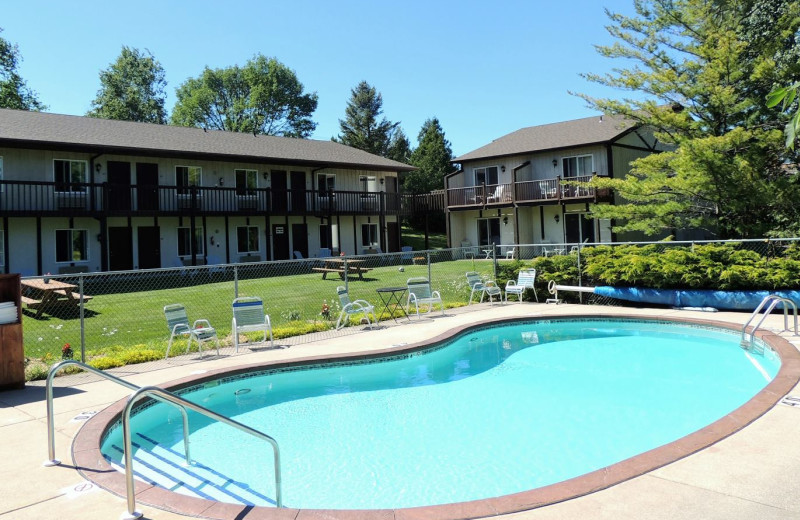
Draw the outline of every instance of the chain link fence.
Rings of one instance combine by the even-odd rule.
[[[446,307],[466,306],[471,292],[464,273],[475,270],[484,279],[495,279],[501,287],[523,267],[543,258],[556,258],[561,266],[573,266],[576,277],[570,284],[587,285],[582,272],[582,251],[596,244],[578,244],[527,244],[474,247],[354,256],[237,264],[23,278],[23,323],[25,355],[45,367],[69,356],[105,368],[163,358],[170,336],[163,310],[164,306],[178,303],[185,306],[189,320],[207,319],[216,330],[224,348],[232,349],[232,300],[237,297],[252,296],[261,298],[271,319],[276,345],[289,345],[360,331],[356,317],[346,329],[335,331],[335,325],[341,309],[336,290],[340,286],[347,287],[351,300],[362,299],[373,304],[380,320],[389,320],[402,314],[399,309],[385,309],[386,294],[376,290],[394,287],[405,288],[408,279],[420,276],[429,279],[433,290],[439,290]],[[768,257],[778,256],[797,239],[780,240],[745,240],[723,242]],[[707,242],[643,242],[598,245],[613,248],[634,245],[662,252],[670,248],[691,248]],[[619,301],[576,293],[567,298],[586,303],[619,305]],[[544,301],[547,280],[539,275],[537,282],[539,301]],[[186,340],[176,340],[171,353],[182,354],[186,349]],[[407,294],[399,294],[402,302],[406,302]]]

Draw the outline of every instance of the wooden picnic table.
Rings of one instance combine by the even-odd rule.
[[[40,317],[44,310],[56,306],[73,306],[78,307],[81,302],[81,295],[75,291],[79,288],[76,285],[55,280],[35,279],[21,280],[21,303],[26,305],[29,309],[36,309],[35,317]],[[91,300],[92,296],[83,294],[82,298],[84,302]]]
[[[373,270],[370,268],[361,266],[365,260],[340,258],[334,257],[323,259],[324,267],[315,267],[311,270],[322,273],[322,279],[325,279],[329,273],[337,273],[343,281],[345,277],[345,264],[347,267],[347,274],[357,274],[360,280],[363,280],[363,273]]]

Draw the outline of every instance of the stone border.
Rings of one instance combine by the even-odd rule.
[[[248,519],[288,520],[298,518],[302,520],[456,520],[501,515],[537,508],[589,494],[642,475],[706,448],[740,430],[768,411],[800,381],[800,352],[785,339],[769,331],[759,331],[756,335],[781,357],[781,367],[775,378],[748,402],[721,419],[685,437],[622,461],[575,478],[532,490],[493,498],[459,503],[399,509],[353,510],[333,510],[278,508],[229,504],[178,494],[140,481],[136,482],[136,502],[180,514],[221,520]],[[645,321],[661,321],[714,327],[738,331],[741,326],[731,323],[687,318],[683,319],[626,315],[598,314],[532,318],[515,318],[482,321],[454,328],[425,342],[363,353],[299,358],[294,360],[251,364],[229,369],[219,369],[169,382],[163,386],[173,391],[210,380],[245,372],[311,365],[333,362],[366,360],[424,350],[448,340],[463,332],[491,324],[546,320],[555,321],[578,319],[623,319]],[[92,417],[79,431],[72,444],[73,461],[80,474],[97,485],[121,497],[126,498],[125,476],[109,465],[100,452],[100,444],[107,430],[119,420],[127,399],[122,399]]]

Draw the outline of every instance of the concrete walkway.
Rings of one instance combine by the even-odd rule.
[[[800,519],[800,408],[779,404],[745,429],[698,453],[616,486],[565,502],[505,516],[509,519],[554,519],[558,518],[605,519]],[[29,384],[24,390],[0,392],[0,519],[117,519],[125,510],[125,500],[85,481],[72,465],[71,444],[87,413],[98,411],[131,393],[110,382],[69,377],[57,379],[59,386],[56,393],[56,454],[64,464],[47,469],[41,465],[47,457],[46,411],[43,384]],[[157,370],[129,373],[125,378],[136,385],[159,385],[204,370],[301,357],[368,351],[403,343],[422,341],[455,327],[496,317],[618,313],[662,317],[682,317],[742,323],[748,318],[746,313],[707,313],[657,309],[636,309],[593,306],[526,304],[490,305],[482,304],[409,323],[296,345],[285,349],[233,355],[194,364],[157,365]],[[190,518],[139,504],[138,508],[149,519]],[[782,317],[769,317],[765,327],[777,332],[782,328]],[[784,333],[784,337],[797,346],[800,339]],[[800,394],[796,387],[790,395]]]

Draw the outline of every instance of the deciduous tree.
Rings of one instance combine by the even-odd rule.
[[[101,87],[92,103],[92,109],[86,114],[91,117],[161,124],[167,123],[165,107],[166,94],[165,90],[166,82],[164,69],[148,50],[143,51],[123,46],[119,57],[104,70],[100,72]]]
[[[798,187],[796,178],[786,175],[783,165],[786,155],[780,131],[789,116],[767,108],[766,95],[777,85],[785,85],[800,72],[797,35],[800,24],[800,3],[789,0],[732,0],[720,3],[701,0],[635,0],[635,17],[607,12],[611,22],[607,30],[618,40],[614,45],[597,47],[601,55],[633,61],[634,65],[604,75],[588,74],[584,77],[600,84],[638,93],[636,97],[619,100],[595,98],[581,94],[591,105],[606,113],[619,114],[655,129],[659,140],[671,150],[636,160],[627,179],[598,179],[597,186],[614,188],[627,202],[619,205],[594,205],[594,217],[615,219],[617,231],[638,230],[652,235],[686,227],[705,228],[724,237],[758,236],[785,231],[785,224],[799,216],[797,203]]]
[[[317,126],[311,117],[317,107],[318,97],[316,93],[305,93],[304,88],[293,71],[274,58],[268,58],[260,54],[248,61],[242,68],[236,65],[222,69],[211,69],[206,67],[200,77],[187,79],[176,91],[177,101],[172,114],[172,123],[181,126],[194,126],[214,129],[291,137],[308,137]]]
[[[21,58],[16,44],[12,44],[0,36],[0,107],[24,110],[39,111],[48,108],[38,100],[36,93],[27,86],[26,82],[22,79],[17,70]]]

